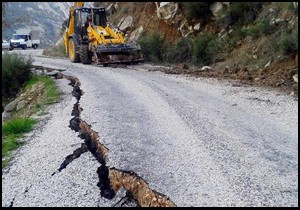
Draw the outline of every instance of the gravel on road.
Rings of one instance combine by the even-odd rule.
[[[91,65],[72,64],[67,60],[38,57],[34,64],[67,70],[63,74],[74,75],[81,81],[81,88],[84,92],[80,100],[80,105],[83,109],[81,116],[98,134],[102,142],[108,149],[109,166],[125,170],[132,170],[145,179],[151,188],[166,195],[179,206],[298,206],[298,101],[290,96],[270,90],[248,86],[236,86],[231,82],[221,82],[214,79],[192,78],[179,75],[167,75],[160,72],[148,72],[144,64],[135,67],[121,68],[104,68]],[[51,176],[58,168],[66,156],[79,147],[82,141],[68,126],[75,99],[71,94],[72,89],[66,80],[55,80],[65,94],[62,101],[51,108],[47,119],[25,139],[28,143],[16,152],[14,160],[8,168],[2,171],[2,206],[76,206],[111,206],[121,198],[121,194],[112,200],[101,198],[99,189],[96,185],[98,181],[96,170],[98,165],[91,153],[84,153],[59,173]]]

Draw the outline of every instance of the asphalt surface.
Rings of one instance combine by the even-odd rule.
[[[84,94],[79,101],[83,110],[80,117],[91,125],[93,130],[99,133],[100,140],[108,149],[109,166],[127,170],[132,170],[145,179],[151,188],[166,195],[178,206],[298,206],[298,101],[288,95],[261,88],[236,85],[231,82],[223,82],[213,79],[191,78],[180,75],[167,75],[160,72],[150,72],[146,70],[149,65],[143,64],[126,68],[114,68],[70,63],[67,59],[40,58],[41,50],[19,50],[24,54],[30,53],[35,59],[34,64],[54,68],[65,69],[64,74],[75,76],[80,80]],[[65,158],[81,145],[82,140],[68,127],[72,109],[76,99],[71,95],[72,87],[68,85],[69,81],[64,79],[55,81],[64,94],[61,101],[50,108],[46,117],[25,139],[28,143],[16,152],[10,166],[2,172],[2,206],[111,206],[121,198],[121,193],[112,200],[101,198],[99,189],[96,185],[98,181],[96,170],[99,164],[90,153],[84,153],[80,158],[75,160],[61,172],[51,176],[58,168]]]

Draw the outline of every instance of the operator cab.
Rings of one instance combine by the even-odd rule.
[[[88,8],[80,8],[74,10],[75,25],[74,28],[75,33],[79,34],[82,33],[82,26],[86,26],[87,21],[88,23],[88,18],[91,17],[92,19],[92,23],[97,26],[100,26],[104,28],[107,26],[107,20],[105,10],[104,8],[92,8],[94,9]]]

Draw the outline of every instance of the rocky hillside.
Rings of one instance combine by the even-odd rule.
[[[145,48],[146,59],[150,61],[158,61],[171,64],[173,67],[167,72],[172,73],[183,73],[206,76],[223,77],[241,80],[248,83],[262,84],[287,90],[292,94],[298,94],[298,2],[214,2],[209,3],[205,2],[107,2],[103,3],[95,2],[96,6],[106,6],[109,21],[126,34],[126,40],[137,41]],[[152,46],[160,46],[158,50]],[[154,33],[159,37],[155,38]],[[176,66],[173,64],[181,64]]]
[[[9,25],[9,27],[2,27],[2,37],[6,37],[11,38],[12,34],[18,29],[37,29],[41,31],[41,46],[48,46],[53,45],[56,40],[60,38],[60,31],[63,21],[67,18],[70,5],[73,3],[71,2],[7,2],[5,9],[5,14],[2,18],[8,22],[12,21],[14,23]],[[87,4],[92,5],[91,2]],[[15,20],[21,20],[19,21],[13,21]]]

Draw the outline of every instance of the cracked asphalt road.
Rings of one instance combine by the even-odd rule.
[[[31,53],[35,59],[34,64],[54,68],[65,69],[64,74],[76,76],[81,81],[81,88],[84,92],[80,100],[80,105],[83,109],[80,117],[90,124],[93,130],[98,132],[101,141],[108,149],[108,165],[125,170],[132,170],[145,179],[151,188],[166,195],[178,206],[298,206],[298,102],[290,96],[269,90],[255,87],[233,86],[231,82],[221,82],[214,79],[190,78],[179,75],[167,75],[160,72],[148,72],[146,64],[125,68],[106,68],[89,65],[73,64],[66,59],[58,59],[39,57],[41,50],[19,51],[23,53]],[[96,184],[98,180],[96,171],[98,166],[93,156],[89,153],[84,153],[80,158],[75,160],[57,175],[51,176],[58,168],[66,156],[72,153],[82,142],[68,126],[75,99],[71,94],[72,89],[66,80],[55,80],[65,95],[61,102],[52,106],[46,119],[24,140],[29,142],[18,151],[10,167],[2,171],[2,206],[43,206],[112,206],[123,195],[118,195],[115,199],[109,200],[100,197],[100,191]]]

